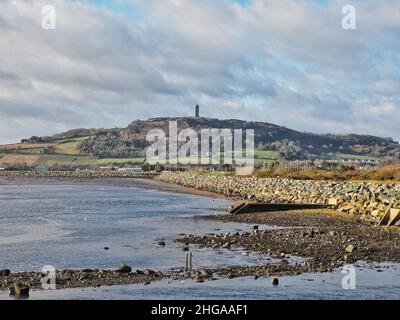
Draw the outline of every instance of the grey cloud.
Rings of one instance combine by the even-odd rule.
[[[354,1],[358,14],[358,29],[353,32],[346,32],[340,28],[341,6],[345,1],[333,0],[326,6],[317,6],[308,1],[285,0],[281,1],[254,0],[250,5],[243,7],[228,1],[154,1],[131,1],[141,18],[137,20],[93,5],[89,1],[79,2],[53,0],[57,10],[57,30],[45,31],[40,28],[40,1],[2,2],[0,8],[0,111],[1,119],[0,142],[8,142],[28,135],[47,134],[74,127],[106,127],[123,126],[139,117],[192,115],[192,107],[199,101],[203,115],[270,121],[304,131],[369,132],[400,138],[397,127],[400,111],[398,95],[400,62],[397,53],[400,49],[398,38],[400,5],[386,0],[379,2]]]

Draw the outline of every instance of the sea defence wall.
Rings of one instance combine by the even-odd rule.
[[[155,178],[162,181],[212,192],[239,199],[271,203],[328,204],[345,214],[357,215],[363,220],[374,222],[384,221],[384,224],[400,225],[395,216],[400,216],[400,184],[382,184],[370,182],[317,181],[309,180],[299,180],[275,178],[263,178],[232,176],[221,176],[191,173],[179,173],[165,172]]]

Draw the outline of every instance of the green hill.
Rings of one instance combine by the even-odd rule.
[[[126,128],[100,129],[76,129],[47,137],[33,137],[23,140],[17,144],[0,146],[0,166],[28,166],[45,165],[57,168],[67,168],[115,165],[119,166],[141,164],[145,162],[145,154],[146,148],[149,144],[146,140],[148,130],[158,128],[168,132],[169,121],[174,120],[178,122],[178,130],[192,128],[198,132],[202,129],[212,128],[221,129],[253,129],[255,133],[255,143],[256,147],[255,158],[256,164],[266,163],[284,159],[288,160],[313,159],[363,159],[374,160],[387,159],[398,160],[400,156],[400,145],[391,138],[384,138],[368,135],[341,135],[304,133],[268,123],[247,121],[231,119],[223,120],[200,117],[184,117],[180,118],[155,118],[147,120],[137,120],[133,122]]]

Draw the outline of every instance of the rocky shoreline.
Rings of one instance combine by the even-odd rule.
[[[341,213],[358,216],[362,220],[378,223],[390,208],[394,212],[400,213],[400,184],[382,184],[371,182],[318,181],[308,180],[298,180],[274,178],[265,178],[230,176],[218,176],[205,174],[164,172],[155,178],[164,182],[176,184],[183,186],[220,194],[229,197],[237,199],[274,203],[331,204]],[[400,221],[396,224],[400,225]]]
[[[91,287],[108,286],[124,284],[149,284],[153,281],[161,280],[165,275],[161,272],[156,272],[149,269],[132,271],[129,266],[122,265],[117,270],[94,269],[72,270],[56,270],[56,289]],[[0,271],[0,289],[12,288],[10,290],[11,294],[14,283],[19,283],[30,289],[42,289],[42,281],[47,275],[40,272],[12,272],[7,269]]]
[[[367,225],[357,220],[350,220],[343,215],[338,215],[333,212],[311,212],[276,212],[265,214],[261,213],[253,214],[209,216],[204,218],[227,222],[255,223],[253,231],[239,232],[233,230],[229,233],[198,236],[189,235],[180,239],[181,243],[216,249],[241,249],[244,255],[251,251],[258,252],[281,261],[277,264],[267,264],[262,266],[248,267],[230,267],[223,270],[214,270],[221,275],[226,275],[230,277],[245,276],[252,276],[256,277],[269,276],[294,275],[312,272],[330,272],[344,265],[353,264],[360,261],[369,262],[400,262],[400,230]],[[288,260],[292,257],[304,258],[303,262],[290,264]],[[285,227],[276,229],[264,228],[259,224]]]
[[[188,270],[182,267],[170,269],[164,272],[147,269],[133,271],[129,266],[123,265],[114,270],[101,269],[61,270],[56,271],[56,289],[139,284],[149,285],[153,282],[166,279],[172,281],[192,280],[199,283],[226,278],[246,277],[250,276],[256,279],[263,277],[271,277],[272,281],[279,282],[278,277],[312,273],[331,272],[345,265],[361,262],[400,262],[400,230],[383,227],[372,226],[329,211],[323,212],[302,212],[274,212],[266,214],[261,213],[237,215],[223,215],[200,217],[195,218],[250,224],[254,224],[253,230],[239,231],[235,230],[221,234],[211,233],[200,236],[187,235],[175,240],[182,243],[182,249],[189,250],[194,246],[216,250],[225,249],[234,251],[247,256],[251,252],[259,252],[272,262],[251,266],[231,266]],[[17,285],[25,290],[42,288],[42,280],[45,275],[39,272],[18,272],[14,273],[9,270],[0,270],[0,289],[10,289],[10,294],[15,294],[13,288]],[[277,226],[283,228],[272,228],[268,226]]]
[[[230,278],[250,276],[256,279],[260,277],[272,277],[276,284],[279,280],[275,277],[296,275],[313,272],[330,272],[347,264],[354,264],[360,261],[373,262],[400,262],[400,230],[396,228],[381,227],[372,225],[360,214],[351,214],[334,210],[314,211],[307,210],[299,212],[277,212],[236,215],[221,214],[216,216],[196,217],[196,219],[209,219],[227,222],[254,224],[253,229],[244,231],[233,230],[224,234],[212,233],[199,236],[186,235],[176,240],[182,244],[182,249],[187,251],[196,246],[218,250],[223,249],[236,251],[240,254],[247,255],[251,252],[258,252],[272,261],[255,266],[232,266],[187,270],[183,268],[176,268],[161,272],[147,269],[134,271],[128,266],[122,265],[116,270],[98,269],[70,270],[57,270],[56,275],[57,289],[137,284],[147,284],[165,279],[172,280],[192,280],[200,283],[221,278]],[[164,173],[158,178],[163,181],[238,198],[250,198],[262,201],[269,199],[278,202],[308,200],[317,204],[327,196],[338,195],[331,193],[324,195],[324,191],[332,182],[305,181],[297,182],[289,180],[210,176],[189,174]],[[8,270],[0,270],[0,289],[10,289],[10,293],[41,289],[43,274],[39,272],[12,272]],[[384,188],[383,196],[390,197],[390,204],[394,205],[398,195],[390,192],[398,189],[399,185],[392,185]],[[343,183],[334,190],[359,190],[360,184],[350,185]],[[277,193],[271,191],[273,187],[283,188],[285,185],[289,191],[293,188],[298,191],[290,199],[287,190],[282,189]],[[316,199],[316,185],[321,188]],[[382,195],[377,195],[374,200],[383,199]],[[379,185],[371,184],[372,188],[380,188]],[[299,195],[300,191],[310,194]],[[370,185],[361,184],[364,189]],[[272,228],[268,226],[277,226],[283,228]],[[257,191],[263,186],[263,191]]]

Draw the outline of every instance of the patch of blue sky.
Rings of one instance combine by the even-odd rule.
[[[244,7],[245,7],[251,4],[252,0],[232,0],[236,3]]]
[[[321,5],[326,5],[333,1],[331,0],[301,0],[299,1],[310,2],[314,4]],[[237,3],[242,6],[245,7],[249,5],[254,1],[252,0],[231,0],[236,3]]]
[[[135,20],[142,20],[144,17],[140,15],[140,13],[136,11],[134,5],[125,0],[80,0],[80,2],[87,3],[96,6],[101,7],[116,13],[126,16]],[[79,0],[67,0],[73,2],[77,1]]]

